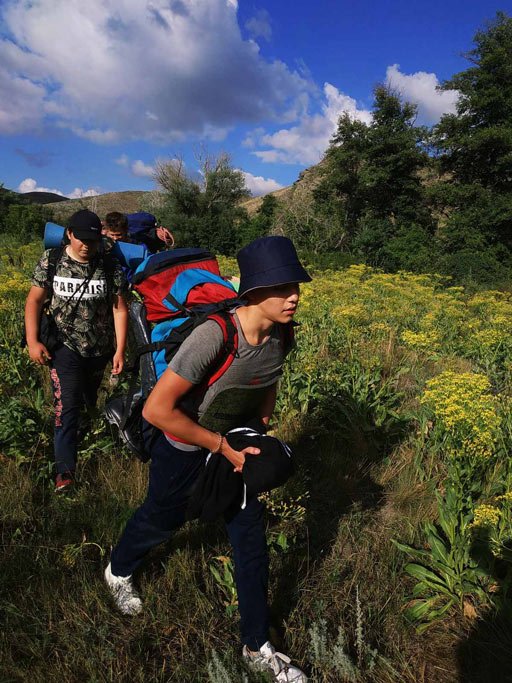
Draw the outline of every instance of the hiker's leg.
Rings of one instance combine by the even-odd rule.
[[[168,443],[164,435],[160,434],[153,445],[151,452],[152,457],[149,476],[149,485],[145,501],[128,522],[122,535],[111,556],[111,571],[116,576],[129,576],[135,571],[148,551],[152,548],[171,538],[173,534],[185,521],[185,511],[191,489],[197,478],[205,459],[204,451],[187,452],[179,450]]]
[[[112,354],[95,357],[90,357],[86,359],[84,378],[83,393],[85,404],[88,408],[92,408],[96,406],[98,390],[100,386],[104,373],[105,367],[112,358]]]
[[[99,412],[96,406],[98,392],[104,373],[105,367],[112,358],[112,354],[101,356],[84,358],[83,373],[83,401],[87,410],[81,414],[79,418],[78,435],[77,440],[79,441],[88,434],[91,428],[91,421],[99,416]]]
[[[235,576],[241,620],[240,627],[242,643],[251,650],[256,651],[269,640],[268,593],[268,584],[269,562],[264,522],[264,511],[263,506],[256,498],[252,498],[247,504],[246,509],[239,509],[226,515],[226,523],[229,537],[234,549]]]
[[[56,469],[57,473],[63,473],[67,471],[74,471],[76,467],[77,431],[80,408],[82,403],[82,379],[81,356],[63,345],[54,351],[50,367],[50,373],[54,397],[55,422],[54,427],[54,446]]]

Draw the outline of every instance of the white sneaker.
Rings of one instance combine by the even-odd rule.
[[[248,665],[255,670],[272,674],[272,680],[282,683],[308,683],[308,678],[301,670],[291,664],[290,658],[283,654],[276,651],[268,640],[260,649],[258,653],[251,653],[248,648],[244,645],[242,654]]]
[[[129,615],[134,615],[140,613],[143,609],[141,598],[134,587],[131,575],[123,577],[113,575],[111,571],[111,564],[109,563],[105,570],[105,579],[109,587],[115,602],[120,611],[124,614]]]

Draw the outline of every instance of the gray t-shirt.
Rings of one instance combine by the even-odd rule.
[[[191,390],[184,398],[180,406],[190,417],[212,431],[226,432],[233,428],[243,426],[248,419],[259,416],[263,402],[270,387],[276,383],[281,375],[284,358],[280,332],[276,324],[272,330],[268,339],[262,344],[255,346],[247,342],[242,331],[236,312],[234,316],[238,331],[238,351],[231,365],[219,379],[204,391],[203,387]],[[169,368],[186,380],[195,385],[200,385],[216,366],[215,362],[222,350],[224,344],[222,331],[217,323],[209,320],[197,327],[183,343],[177,353],[169,364]]]

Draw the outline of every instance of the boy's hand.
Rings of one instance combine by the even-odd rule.
[[[234,471],[241,473],[245,462],[245,454],[259,454],[261,449],[254,447],[247,447],[241,451],[236,451],[230,447],[226,439],[223,439],[222,446],[220,453],[230,461],[234,466]]]
[[[31,360],[38,364],[42,365],[46,365],[51,358],[51,355],[45,346],[45,345],[38,341],[27,345],[29,354]]]
[[[125,363],[124,355],[124,351],[116,351],[112,361],[112,366],[111,375],[119,375],[123,371]]]

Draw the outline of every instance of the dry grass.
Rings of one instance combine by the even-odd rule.
[[[73,213],[83,208],[87,208],[96,213],[102,220],[108,212],[114,211],[118,211],[122,213],[133,213],[141,211],[140,200],[147,193],[144,191],[124,191],[122,192],[107,193],[91,197],[87,197],[69,200],[65,202],[50,203],[46,206],[53,210],[55,221],[64,223]]]

